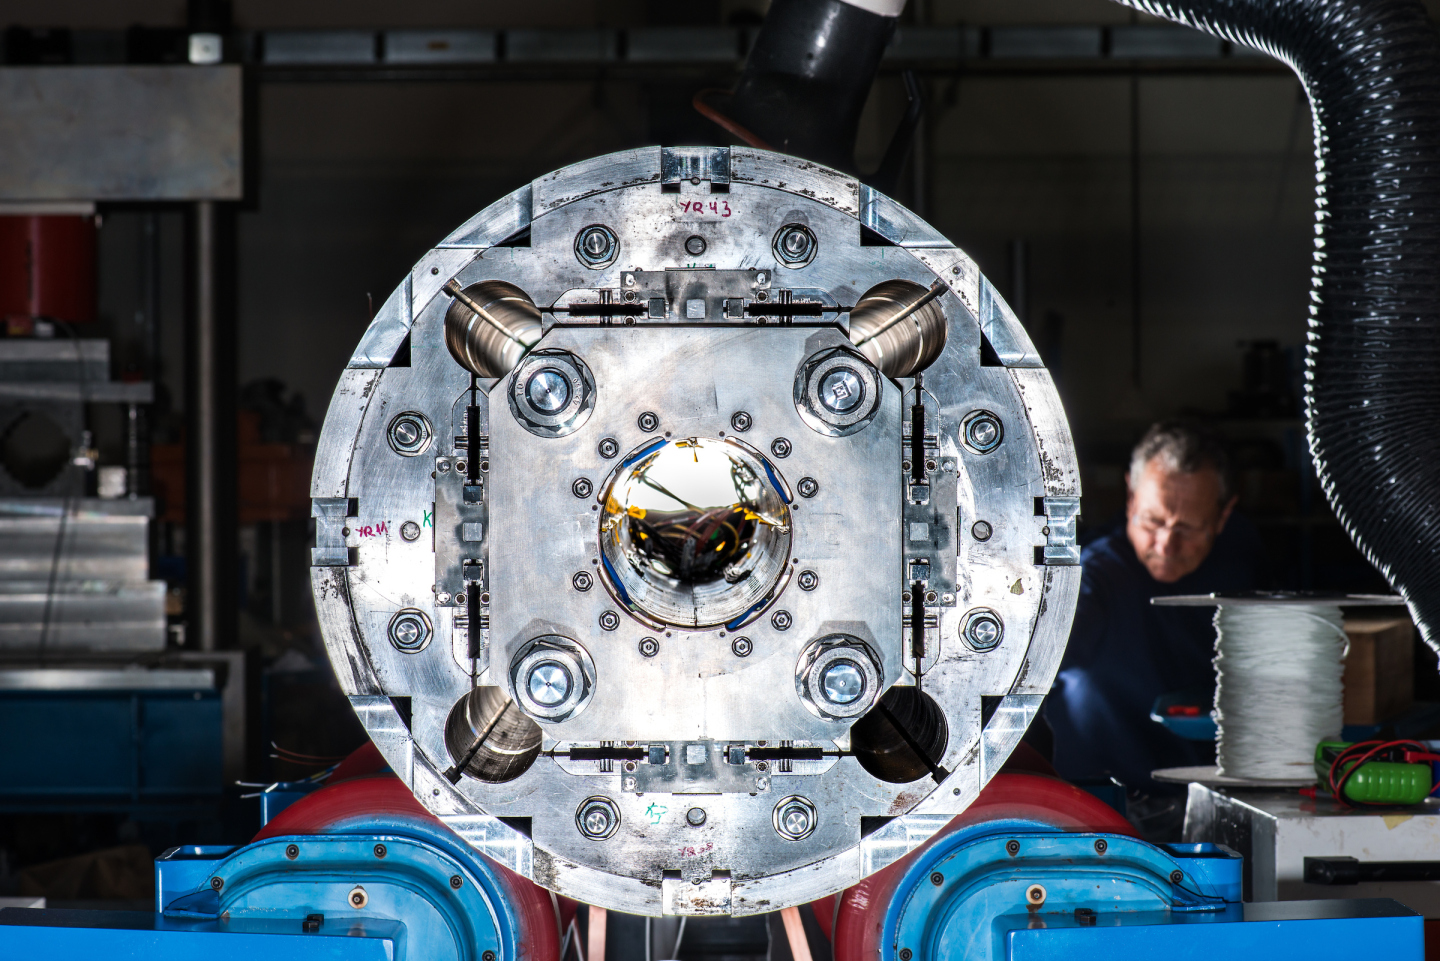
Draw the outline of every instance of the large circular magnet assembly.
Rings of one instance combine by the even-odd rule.
[[[1045,563],[1063,530],[1047,514],[1073,515],[1080,483],[1058,394],[1022,327],[969,257],[900,205],[843,174],[779,154],[739,148],[648,148],[598,158],[554,172],[474,215],[423,257],[380,310],[343,375],[322,432],[313,481],[317,535],[315,598],[333,669],[371,738],[415,796],[478,851],[562,894],[628,914],[772,912],[843,888],[894,860],[968,806],[1014,746],[1056,674],[1079,584],[1079,567]],[[333,518],[354,518],[380,533],[342,551]],[[666,181],[672,170],[708,171],[724,189],[703,180]],[[883,257],[861,242],[862,226],[892,244]]]

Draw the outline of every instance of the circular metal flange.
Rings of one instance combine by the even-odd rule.
[[[517,704],[528,714],[542,721],[558,722],[570,719],[583,711],[593,697],[596,680],[594,663],[587,651],[575,641],[559,635],[541,635],[523,646],[511,664],[510,678]]]
[[[848,436],[857,433],[870,424],[879,408],[882,394],[878,371],[861,355],[842,348],[831,348],[812,355],[801,365],[794,380],[793,397],[797,411],[807,426],[821,434],[834,437]]]
[[[572,433],[584,425],[593,410],[596,390],[593,376],[584,361],[567,351],[555,350],[537,350],[526,356],[511,374],[507,394],[511,411],[517,420],[530,432],[542,437],[561,437]]]
[[[882,677],[877,660],[867,644],[860,638],[845,634],[830,634],[815,641],[806,648],[797,665],[795,679],[796,690],[807,709],[818,716],[830,719],[852,719],[865,713],[872,706],[882,687]]]

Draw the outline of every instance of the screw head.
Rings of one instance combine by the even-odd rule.
[[[779,261],[787,267],[798,268],[809,264],[814,258],[818,246],[815,236],[806,226],[799,224],[786,224],[777,231],[772,243],[772,249]]]
[[[600,441],[597,448],[598,453],[605,459],[612,459],[618,455],[619,451],[619,444],[615,439],[606,437]]]
[[[587,571],[578,571],[572,578],[572,584],[577,591],[586,592],[592,588],[593,584],[593,576]]]
[[[772,442],[771,447],[772,454],[778,458],[787,458],[792,451],[792,444],[787,438],[779,437]]]
[[[659,427],[659,418],[657,414],[653,412],[647,411],[639,415],[637,419],[637,425],[642,432],[653,432]]]
[[[1169,877],[1172,884],[1180,884],[1184,877],[1183,871],[1177,869],[1177,870],[1172,871]]]
[[[388,626],[388,637],[393,646],[398,650],[405,653],[416,653],[424,649],[430,640],[431,632],[428,620],[420,610],[408,609],[399,612],[393,616]]]
[[[285,855],[287,859],[294,860],[298,858],[299,852],[298,846],[294,844],[289,844],[285,849]]]
[[[987,609],[977,609],[967,614],[962,631],[963,637],[975,651],[989,651],[998,646],[1003,637],[1003,626],[998,616]]]
[[[744,432],[749,430],[753,423],[752,415],[745,411],[738,411],[732,415],[731,422],[732,428],[739,432]]]
[[[976,540],[981,542],[988,541],[993,533],[992,526],[987,522],[983,520],[977,520],[972,526],[971,531],[972,535]]]
[[[593,840],[600,840],[612,836],[618,828],[620,821],[620,813],[618,807],[608,798],[601,796],[593,796],[581,802],[577,809],[576,818],[577,827],[583,836]]]
[[[689,824],[697,827],[703,825],[707,819],[707,815],[704,809],[697,807],[693,807],[688,810],[686,814],[686,819]]]
[[[545,660],[534,665],[531,669],[526,683],[531,698],[539,704],[549,707],[560,704],[569,696],[574,682],[568,670],[557,661]]]
[[[998,448],[1003,438],[1003,428],[998,416],[988,411],[980,410],[971,412],[963,421],[962,438],[969,449],[980,454],[986,454]]]
[[[783,631],[787,630],[793,625],[793,618],[789,611],[779,610],[772,615],[771,620],[772,625],[776,630]]]
[[[618,254],[619,239],[611,229],[603,225],[595,224],[583,228],[577,235],[574,246],[575,254],[580,263],[591,269],[598,269],[611,265]]]
[[[817,822],[817,813],[814,805],[806,798],[797,795],[784,798],[776,805],[772,818],[774,828],[781,837],[787,840],[801,840],[813,833]]]
[[[1105,854],[1108,849],[1108,842],[1102,838],[1096,840],[1094,844],[1094,850],[1099,855]]]
[[[421,528],[415,521],[406,521],[401,525],[400,532],[403,539],[408,542],[412,542],[418,539],[421,534]]]
[[[482,953],[482,961],[496,961],[497,957],[495,951],[488,950]]]
[[[387,856],[388,850],[384,844],[376,844],[374,847],[374,855],[378,858],[383,858]]]
[[[1027,904],[1033,906],[1037,906],[1041,905],[1046,901],[1047,893],[1043,885],[1037,884],[1032,884],[1026,890],[1025,896]]]
[[[223,878],[217,876],[210,879],[210,885],[213,890],[218,891],[224,888],[224,882]]]
[[[820,685],[823,696],[832,703],[841,706],[853,703],[865,692],[865,677],[860,667],[851,660],[837,660],[825,667],[820,679]]]
[[[821,381],[818,391],[820,402],[828,409],[837,413],[847,413],[856,408],[863,400],[864,384],[859,375],[850,367],[836,367],[825,374]]]
[[[616,630],[620,624],[620,620],[617,614],[613,611],[605,611],[599,617],[599,624],[602,629],[608,631]]]
[[[1008,854],[1013,857],[1018,855],[1021,846],[1018,840],[1012,839],[1006,842],[1005,848]]]
[[[582,477],[575,480],[572,484],[572,494],[578,498],[588,498],[593,492],[593,484],[588,478]]]
[[[641,640],[638,645],[639,652],[646,658],[651,658],[657,655],[659,651],[659,643],[657,639],[653,637],[646,637]]]
[[[453,875],[449,882],[452,889],[459,890],[463,885],[463,880],[461,876],[457,875]]]
[[[753,643],[750,638],[743,636],[733,638],[731,645],[732,653],[739,657],[746,657],[753,651]]]
[[[707,244],[704,238],[698,235],[692,235],[685,240],[684,245],[685,251],[692,256],[700,256],[707,250]]]
[[[907,948],[902,948],[898,954],[900,961],[911,961],[913,954],[911,950]]]
[[[368,896],[363,887],[356,886],[349,894],[347,899],[350,905],[357,909],[363,908],[368,902]]]
[[[423,415],[413,412],[403,412],[392,419],[387,432],[389,444],[395,452],[405,456],[414,456],[424,452],[428,448],[432,435],[431,429],[427,420]]]
[[[930,882],[936,886],[941,886],[945,881],[943,874],[935,872],[930,875]]]
[[[551,368],[543,368],[530,375],[525,386],[525,397],[530,406],[540,414],[554,414],[564,409],[569,402],[571,394],[570,383],[561,371]]]
[[[807,476],[800,479],[797,483],[797,491],[802,497],[809,498],[813,498],[818,494],[819,488],[819,483],[815,478]]]
[[[810,592],[815,590],[818,586],[820,582],[819,576],[814,570],[808,570],[801,571],[797,578],[798,586],[804,591]]]

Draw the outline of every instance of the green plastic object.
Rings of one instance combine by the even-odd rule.
[[[1430,765],[1380,761],[1371,761],[1364,764],[1346,780],[1343,790],[1346,799],[1358,803],[1398,805],[1420,804],[1429,794],[1432,787]],[[1316,746],[1315,769],[1322,787],[1328,786],[1330,764],[1340,751],[1351,746],[1347,741],[1322,741]]]

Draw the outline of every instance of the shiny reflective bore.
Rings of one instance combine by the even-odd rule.
[[[704,438],[683,438],[661,444],[619,468],[606,494],[600,522],[600,538],[612,587],[629,608],[676,626],[709,626],[731,623],[759,610],[784,572],[790,552],[792,518],[773,465],[754,450],[733,442]]]

